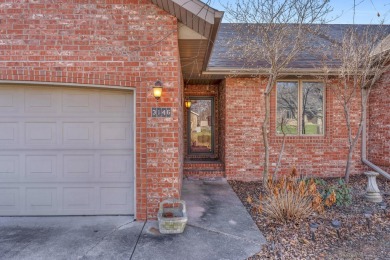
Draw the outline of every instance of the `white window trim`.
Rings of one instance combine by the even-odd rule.
[[[276,83],[275,90],[276,88],[275,103],[276,108],[275,113],[275,130],[276,136],[283,136],[283,134],[277,132],[277,124],[278,108],[278,104],[277,100],[278,96],[278,89],[277,84],[280,82],[297,82],[298,84],[298,103],[297,134],[286,134],[286,136],[301,137],[321,137],[325,136],[326,130],[326,87],[324,82],[319,80],[304,80],[306,79],[300,80],[291,80],[288,79],[284,80],[278,80]],[[306,82],[323,83],[323,102],[322,106],[323,110],[323,133],[321,134],[302,134],[301,131],[301,122],[300,122],[302,115],[302,95],[303,83]]]

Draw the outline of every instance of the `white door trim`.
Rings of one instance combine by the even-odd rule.
[[[0,80],[0,84],[4,84],[23,85],[30,85],[35,86],[33,85],[44,86],[52,86],[57,87],[55,86],[68,87],[72,87],[81,88],[79,87],[86,88],[97,88],[112,89],[125,90],[129,90],[136,91],[136,87],[130,87],[112,86],[104,85],[86,84],[66,83],[51,82],[31,81],[22,81],[4,80]]]

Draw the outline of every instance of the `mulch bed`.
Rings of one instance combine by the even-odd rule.
[[[378,186],[383,194],[384,200],[388,205],[386,214],[381,210],[377,204],[367,202],[364,198],[365,191],[367,183],[367,178],[363,175],[351,176],[350,185],[353,197],[351,206],[343,207],[333,206],[321,214],[312,215],[309,219],[303,220],[297,223],[291,223],[285,224],[277,223],[258,211],[247,202],[248,195],[254,198],[259,197],[260,193],[264,193],[261,182],[250,182],[228,181],[266,238],[268,243],[258,254],[249,258],[250,260],[257,259],[390,259],[390,182],[383,179],[378,179]],[[315,241],[311,240],[309,225],[312,221],[321,224],[315,234]],[[335,230],[331,225],[331,221],[336,219],[340,220],[342,224],[340,231],[341,235],[341,239],[339,239]],[[364,213],[368,209],[374,212],[371,218],[371,229],[368,228]],[[338,179],[325,179],[329,183],[336,183]]]

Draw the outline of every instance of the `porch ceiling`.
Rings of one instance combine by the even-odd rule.
[[[179,42],[180,56],[183,78],[186,84],[201,84],[203,83],[208,84],[212,81],[221,79],[221,75],[202,75],[202,73],[205,69],[204,68],[205,63],[207,63],[208,59],[208,49],[210,48],[208,39],[181,39],[179,35]]]

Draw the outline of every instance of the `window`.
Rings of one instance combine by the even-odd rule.
[[[300,81],[281,81],[277,83],[277,124],[276,128],[277,134],[281,134],[285,133],[291,135],[324,135],[324,86],[322,82]]]

